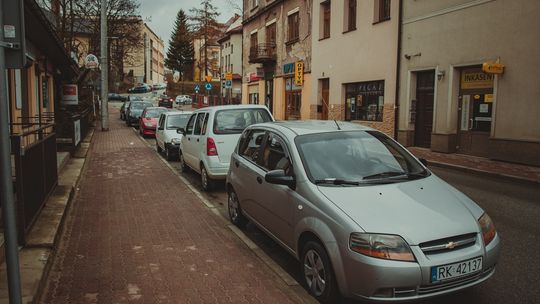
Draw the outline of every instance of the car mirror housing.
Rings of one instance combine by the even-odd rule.
[[[296,183],[296,179],[292,176],[286,175],[284,170],[273,170],[266,173],[265,177],[265,181],[272,184],[286,185],[292,189],[295,189]]]
[[[184,128],[178,128],[176,132],[177,132],[177,134],[187,135],[186,134],[186,132]]]

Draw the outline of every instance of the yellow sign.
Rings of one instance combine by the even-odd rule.
[[[304,65],[304,62],[302,61],[297,61],[295,64],[295,71],[294,84],[297,86],[302,86],[303,84]]]
[[[225,74],[225,80],[232,80],[232,73],[228,72]]]
[[[477,94],[478,95],[474,95],[474,99],[480,99],[481,96]]]
[[[492,103],[493,101],[493,94],[485,94],[484,101],[486,103]]]
[[[461,89],[484,89],[493,88],[494,78],[494,74],[487,74],[482,71],[478,68],[472,69],[466,69],[462,70],[461,75]]]
[[[503,74],[505,65],[500,63],[489,62],[485,62],[482,66],[482,70],[486,73],[493,74]]]
[[[206,83],[207,82],[211,82],[213,78],[211,75],[209,75],[205,76]]]

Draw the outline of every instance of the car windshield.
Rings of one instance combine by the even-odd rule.
[[[150,103],[135,102],[130,105],[130,109],[141,110],[147,107],[153,105]]]
[[[192,114],[180,114],[176,115],[169,115],[167,121],[167,129],[173,129],[184,128],[185,130],[188,121],[191,115]]]
[[[142,101],[142,98],[140,97],[134,96],[130,96],[130,100],[133,101]]]
[[[271,117],[265,109],[257,108],[259,109],[251,108],[242,108],[244,109],[221,110],[216,112],[213,129],[214,134],[240,134],[247,126],[254,124],[272,121]]]
[[[369,184],[381,182],[395,182],[428,176],[429,172],[416,160],[393,140],[378,131],[350,131],[348,132],[335,132],[311,134],[298,136],[295,140],[296,145],[311,181],[317,184],[336,185],[358,185],[364,183]]]
[[[165,109],[155,108],[157,109],[148,109],[145,113],[145,118],[157,118],[159,117],[161,113],[168,111]]]

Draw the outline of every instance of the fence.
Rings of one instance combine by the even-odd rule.
[[[57,141],[63,149],[72,152],[74,151],[80,142],[87,134],[92,125],[93,117],[93,109],[89,108],[83,110],[74,112],[68,111],[64,111],[58,114],[56,119],[57,125]]]
[[[240,104],[241,102],[240,98],[231,98],[229,104],[229,98],[227,97],[223,97],[215,95],[202,95],[198,94],[200,95],[192,95],[192,100],[194,100],[194,106],[198,108],[221,105],[236,104]]]

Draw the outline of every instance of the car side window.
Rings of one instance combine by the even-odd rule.
[[[160,116],[159,127],[161,129],[163,129],[165,124],[166,116],[165,114],[161,114]]]
[[[204,121],[204,120],[206,113],[199,113],[195,122],[194,131],[194,135],[201,135],[202,128]]]
[[[251,129],[243,134],[241,141],[239,145],[238,152],[241,156],[254,163],[258,164],[260,159],[260,150],[266,131],[258,129]]]
[[[206,135],[208,122],[210,114],[209,114],[205,116],[204,122],[202,128],[202,135]]]
[[[190,135],[192,134],[195,122],[195,121],[197,114],[193,114],[190,118],[187,125],[186,130],[186,134]]]
[[[287,175],[291,174],[292,168],[289,156],[286,150],[284,141],[276,133],[269,132],[264,145],[261,164],[265,169],[269,171],[276,170],[284,170]]]

